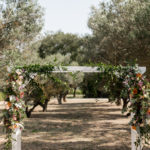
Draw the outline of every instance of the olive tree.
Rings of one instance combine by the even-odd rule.
[[[127,0],[111,0],[109,1],[100,3],[99,7],[93,7],[91,13],[88,23],[89,28],[92,30],[93,36],[92,40],[94,41],[94,45],[91,51],[96,54],[92,61],[99,60],[103,62],[116,65],[122,63],[120,64],[125,64],[126,61],[135,60],[135,58],[140,66],[147,66],[149,72],[150,67],[149,63],[150,55],[150,32],[149,34],[150,28],[150,5],[149,0],[133,0],[135,1]]]
[[[10,66],[12,67],[14,65],[14,61],[19,58],[22,53],[26,51],[24,50],[29,50],[30,45],[36,40],[37,36],[41,30],[42,29],[43,21],[42,17],[43,15],[41,7],[39,5],[36,0],[25,0],[27,1],[19,0],[14,0],[16,1],[10,0],[2,0],[4,1],[0,1],[1,6],[0,9],[1,9],[0,14],[0,75],[1,81],[3,81],[7,70],[7,67]]]

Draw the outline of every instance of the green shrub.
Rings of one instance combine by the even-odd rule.
[[[85,74],[82,84],[81,88],[83,93],[84,97],[89,98],[103,98],[108,97],[108,95],[104,90],[104,85],[103,80],[100,75],[99,73],[91,73],[93,74],[89,73],[91,74]]]

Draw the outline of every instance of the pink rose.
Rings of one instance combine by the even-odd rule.
[[[19,98],[17,96],[16,99],[17,103],[19,100]]]
[[[143,86],[143,82],[141,81],[140,80],[138,84],[141,88]]]
[[[17,119],[17,118],[14,114],[13,116],[13,120],[16,121]]]
[[[24,96],[24,92],[21,92],[20,94],[20,98],[23,98]]]

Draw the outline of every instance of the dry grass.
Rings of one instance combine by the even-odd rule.
[[[128,124],[129,120],[130,119],[121,114],[121,107],[116,106],[107,102],[107,100],[100,100],[96,103],[95,99],[83,99],[77,98],[79,99],[68,99],[66,103],[62,105],[57,105],[57,101],[53,100],[49,103],[48,111],[43,113],[40,107],[37,108],[30,119],[25,119],[25,129],[23,133],[22,140],[22,150],[130,150],[130,127]],[[0,143],[2,147],[2,145],[4,136],[0,128]],[[145,148],[145,150],[150,149],[150,148]]]

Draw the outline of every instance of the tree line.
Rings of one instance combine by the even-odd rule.
[[[120,64],[124,65],[128,62],[136,61],[140,66],[147,66],[147,76],[150,77],[150,5],[149,0],[136,0],[132,1],[128,0],[111,0],[106,2],[102,2],[97,6],[91,8],[91,12],[89,16],[88,25],[92,32],[92,34],[87,34],[82,36],[70,33],[65,33],[61,31],[55,32],[51,32],[41,36],[41,32],[43,24],[43,11],[37,0],[28,0],[24,1],[20,0],[15,1],[5,0],[1,2],[0,21],[0,85],[2,90],[5,85],[5,78],[8,74],[7,72],[17,65],[43,64],[64,65],[62,66],[72,65],[76,66],[81,65],[88,65],[90,64],[95,65],[100,62],[116,65]],[[68,84],[68,87],[73,89],[75,94],[76,89],[80,87],[86,97],[103,97],[108,96],[108,93],[104,91],[103,84],[104,80],[99,78],[99,75],[95,74],[89,75],[90,74],[56,74],[57,77]],[[39,80],[35,80],[33,85],[26,88],[33,89],[33,94],[36,87],[42,94],[47,90],[44,90],[44,84],[51,82],[48,80],[43,84],[39,84]],[[49,89],[45,95],[52,92]],[[56,85],[51,83],[52,87],[57,87]],[[52,95],[57,95],[55,90]],[[30,93],[32,98],[35,95]],[[62,91],[60,90],[59,96]]]

